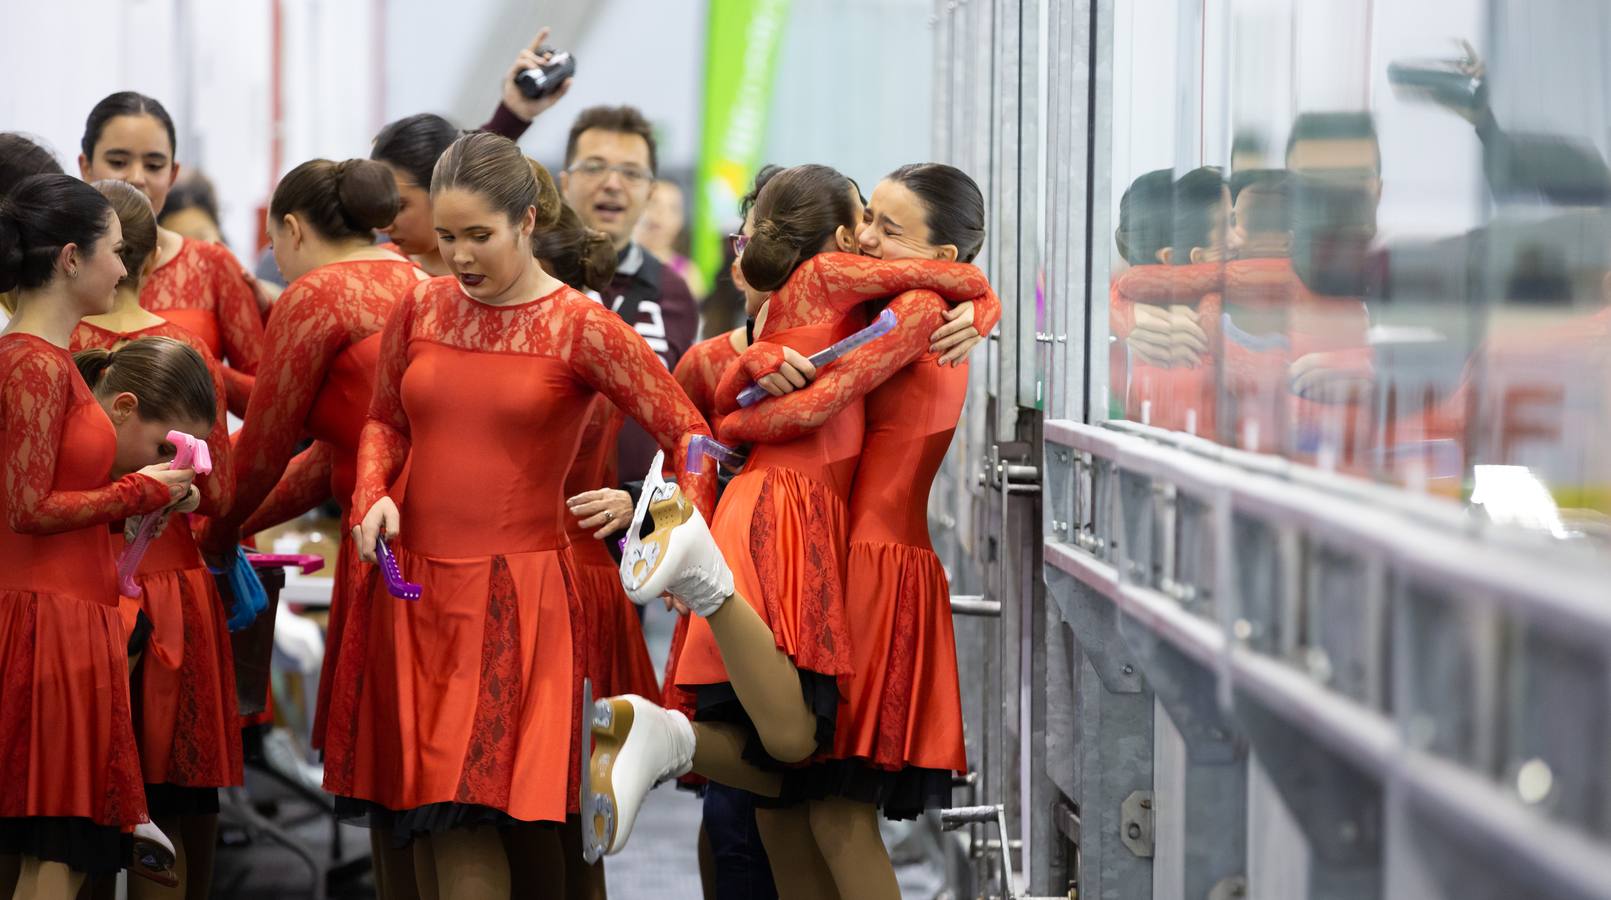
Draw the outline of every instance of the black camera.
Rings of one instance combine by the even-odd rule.
[[[575,73],[575,59],[569,51],[554,51],[544,48],[538,54],[548,53],[552,54],[546,63],[538,67],[524,70],[516,75],[515,82],[522,94],[529,99],[536,100],[552,95]]]

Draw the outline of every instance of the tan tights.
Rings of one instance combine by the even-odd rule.
[[[831,872],[813,837],[807,806],[802,805],[783,809],[755,808],[756,824],[766,850],[780,900],[837,900],[840,896]]]
[[[511,896],[511,875],[509,862],[498,828],[484,826],[453,829],[415,838],[413,848],[417,883],[422,900],[502,900]]]
[[[370,833],[372,869],[378,900],[419,900],[420,893],[416,878],[414,856],[411,848],[397,848],[393,846],[391,829],[376,826],[371,828]]]
[[[606,900],[606,885],[603,863],[588,865],[582,858],[581,825],[579,816],[570,816],[561,827],[546,823],[515,826],[504,829],[502,835],[510,863],[513,896],[523,898],[549,898],[560,900]]]
[[[785,764],[803,761],[816,750],[816,719],[803,699],[798,672],[789,656],[778,648],[771,628],[741,595],[733,594],[707,621],[716,640],[733,688],[769,755]]]
[[[10,858],[18,861],[16,884],[12,897],[18,900],[74,900],[85,881],[85,874],[71,869],[63,863],[42,860],[28,856]],[[0,871],[5,869],[4,864],[0,864]]]
[[[756,816],[781,896],[813,898],[846,897],[899,900],[898,884],[879,830],[875,806],[832,797],[783,810],[757,809]],[[735,594],[707,619],[715,637],[733,688],[769,755],[784,763],[800,762],[816,751],[816,719],[801,695],[798,671],[787,655],[778,648],[771,628],[742,596]],[[781,790],[781,775],[755,767],[741,758],[745,733],[737,726],[697,722],[694,771],[716,781],[763,796],[778,797]]]

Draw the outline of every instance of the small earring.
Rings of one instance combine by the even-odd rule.
[[[70,270],[68,274],[72,278],[77,278],[79,273],[75,270]]]

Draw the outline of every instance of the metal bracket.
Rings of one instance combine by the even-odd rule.
[[[1103,687],[1113,693],[1132,694],[1141,692],[1146,687],[1136,657],[1119,632],[1118,613],[1112,602],[1072,576],[1052,567],[1046,567],[1046,584],[1060,614],[1072,629],[1081,652],[1091,663]]]
[[[1126,797],[1121,806],[1121,841],[1138,858],[1151,858],[1154,854],[1154,824],[1153,793],[1149,791],[1135,791]]]

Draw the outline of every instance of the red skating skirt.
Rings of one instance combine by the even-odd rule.
[[[140,760],[130,713],[126,638],[118,607],[86,597],[0,588],[0,774],[0,819],[47,817],[83,819],[98,825],[126,830],[146,819]],[[104,536],[98,550],[106,553]]]
[[[617,565],[600,542],[587,538],[597,548],[575,545],[572,549],[576,560],[575,581],[581,615],[581,639],[585,641],[587,661],[586,675],[591,679],[593,696],[604,697],[631,693],[652,699],[660,694],[659,682],[650,659],[636,608],[623,589]]]
[[[847,602],[848,615],[856,624],[853,645],[854,670],[844,703],[838,708],[832,745],[808,764],[785,771],[781,805],[837,796],[876,806],[890,819],[908,819],[950,804],[952,772],[966,769],[954,634],[949,605],[949,586],[941,563],[931,550],[900,543],[858,541],[849,547]]]
[[[135,577],[143,592],[136,602],[153,626],[136,672],[134,709],[144,782],[210,789],[242,784],[242,752],[232,653],[222,600],[186,523],[176,518],[148,548]],[[122,539],[114,536],[113,548],[121,555]]]
[[[854,672],[838,718],[833,757],[862,760],[876,768],[891,771],[909,767],[966,771],[955,639],[950,608],[950,588],[941,562],[931,550],[902,544],[854,542],[849,549],[847,604],[856,628],[853,644]]]
[[[367,575],[367,639],[350,722],[350,754],[334,760],[327,754],[326,789],[377,810],[390,812],[397,837],[482,821],[561,821],[578,807],[581,679],[587,665],[585,649],[573,637],[578,611],[575,566],[568,546],[460,560],[412,554],[406,546],[395,549],[405,577],[423,586],[419,602],[391,598],[380,578]],[[326,750],[333,754],[349,721],[333,697]],[[341,665],[345,669],[354,642],[344,637]],[[358,625],[355,618],[344,626],[349,633]]]
[[[798,669],[847,682],[852,671],[851,644],[843,606],[848,513],[841,497],[822,483],[788,468],[768,467],[742,472],[727,485],[710,529],[733,574],[736,589],[771,627],[777,646],[790,657]],[[677,659],[676,685],[688,690],[725,682],[729,679],[709,624],[697,617],[689,622],[687,638]]]

